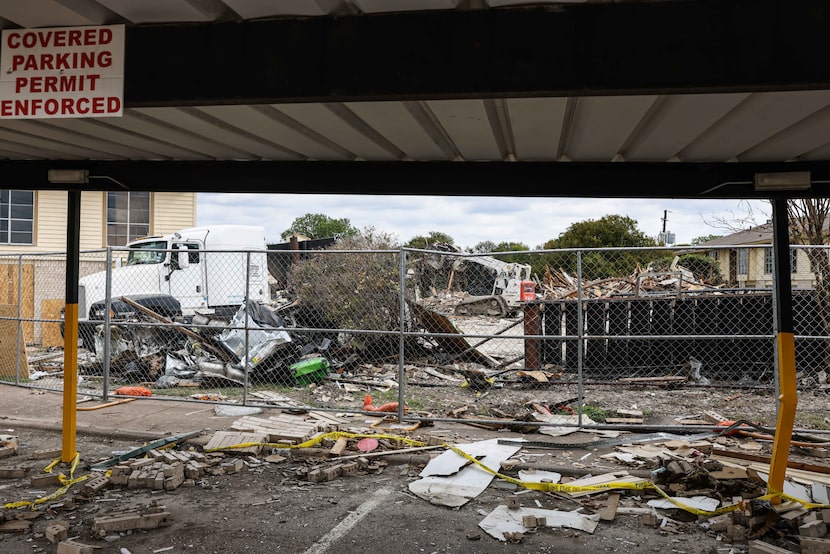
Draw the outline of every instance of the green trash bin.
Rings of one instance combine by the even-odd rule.
[[[316,357],[297,362],[289,367],[293,374],[297,383],[301,385],[307,385],[321,382],[326,379],[329,372],[330,365],[327,359],[320,357]]]

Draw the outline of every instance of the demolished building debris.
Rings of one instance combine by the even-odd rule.
[[[57,543],[72,540],[89,545],[132,530],[150,533],[180,522],[160,501],[143,502],[142,491],[182,495],[204,479],[221,475],[235,480],[268,467],[281,468],[282,481],[313,487],[344,479],[373,480],[394,464],[420,471],[400,485],[426,503],[458,511],[486,493],[494,495],[490,509],[470,508],[484,534],[499,542],[518,542],[563,528],[591,536],[601,527],[620,525],[620,518],[635,518],[643,529],[661,533],[701,533],[750,552],[768,552],[778,548],[794,552],[824,552],[827,544],[828,497],[830,468],[823,463],[824,457],[806,455],[795,445],[783,492],[768,491],[769,442],[751,435],[760,433],[750,425],[720,426],[710,420],[711,429],[683,435],[619,433],[616,439],[584,442],[572,434],[553,437],[547,446],[529,439],[529,431],[467,441],[447,440],[447,428],[418,427],[389,433],[373,425],[384,418],[381,414],[333,414],[297,404],[292,410],[269,408],[268,414],[236,417],[226,429],[187,433],[153,441],[143,447],[79,466],[74,475],[51,475],[40,467],[49,460],[39,451],[17,450],[4,457],[0,478],[19,485],[1,490],[47,489],[39,499],[4,504],[0,529],[8,533],[31,533],[34,524],[46,523],[45,539]],[[99,505],[92,518],[63,518],[85,502]],[[137,495],[132,505],[104,505],[126,492]],[[545,451],[555,451],[556,465],[537,462]],[[18,444],[17,437],[6,435],[6,444]],[[196,445],[184,439],[205,438]],[[809,443],[811,436],[801,432],[800,438]],[[820,437],[813,437],[812,444],[824,444]]]

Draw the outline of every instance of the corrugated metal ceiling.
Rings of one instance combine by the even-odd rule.
[[[830,153],[830,90],[783,91],[656,95],[458,99],[127,108],[123,118],[28,120],[0,120],[0,158],[11,160],[331,160],[406,161],[410,160],[481,161],[669,162],[767,162],[828,160]],[[123,24],[130,26],[365,14],[414,10],[490,10],[522,3],[506,0],[29,0],[0,0],[0,25],[4,28]]]

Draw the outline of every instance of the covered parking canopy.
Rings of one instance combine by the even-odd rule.
[[[231,182],[236,192],[528,195],[532,196],[761,197],[752,184],[757,172],[810,170],[814,194],[821,195],[830,182],[830,68],[827,63],[830,7],[820,0],[684,0],[612,2],[543,2],[527,5],[508,0],[164,0],[41,0],[0,3],[0,24],[3,28],[125,24],[124,117],[26,120],[0,118],[0,168],[4,187],[45,188],[48,168],[84,168],[93,176],[84,189],[224,191]]]
[[[0,27],[7,29],[125,24],[124,114],[117,118],[8,119],[0,103],[0,176],[3,188],[72,188],[69,198],[68,252],[75,257],[67,275],[67,324],[77,315],[77,237],[80,190],[146,190],[323,193],[716,198],[773,198],[775,222],[781,404],[769,487],[781,491],[795,412],[794,349],[789,292],[786,219],[781,217],[787,196],[830,196],[830,66],[827,62],[830,8],[824,0],[693,0],[526,2],[489,0],[31,0],[0,2]],[[74,453],[74,385],[66,384],[64,462]],[[49,169],[81,169],[85,178],[74,185],[48,182]],[[783,174],[771,179],[772,188],[756,186],[759,174]],[[70,369],[76,364],[73,347],[66,350]],[[798,190],[777,190],[788,183]]]

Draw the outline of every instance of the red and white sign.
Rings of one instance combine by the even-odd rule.
[[[114,117],[123,115],[124,51],[125,25],[72,27],[3,30],[0,48],[0,119],[82,118],[87,117]]]

